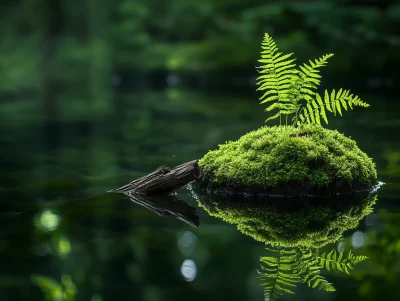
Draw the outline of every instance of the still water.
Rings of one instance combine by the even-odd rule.
[[[117,95],[110,101],[92,102],[64,99],[49,109],[39,100],[29,98],[1,102],[0,107],[0,301],[19,300],[147,300],[264,300],[264,285],[273,271],[262,269],[267,265],[276,266],[277,259],[294,254],[306,260],[312,236],[308,237],[308,246],[300,244],[298,237],[304,235],[298,213],[286,214],[284,220],[278,215],[274,224],[284,224],[279,237],[289,237],[296,246],[288,246],[282,251],[260,239],[256,222],[249,222],[250,229],[228,220],[221,204],[214,205],[219,200],[200,198],[190,187],[185,187],[169,200],[144,200],[153,210],[146,208],[128,197],[107,192],[150,172],[162,165],[172,166],[201,157],[220,143],[236,139],[247,132],[262,125],[266,114],[254,98],[247,97],[203,94],[194,92],[169,89],[165,91]],[[338,130],[356,140],[360,148],[372,157],[377,164],[379,180],[385,183],[374,195],[366,211],[351,210],[353,200],[348,201],[349,207],[344,211],[330,212],[326,217],[337,221],[342,217],[347,227],[327,234],[331,239],[325,243],[318,242],[320,257],[351,253],[363,259],[347,273],[333,267],[320,269],[319,277],[334,288],[329,292],[300,281],[282,293],[279,300],[398,300],[400,275],[400,104],[389,97],[366,94],[364,98],[372,107],[349,112],[341,119],[333,119],[327,127]],[[172,202],[190,215],[183,218],[161,204]],[[270,232],[264,229],[263,237],[272,237]],[[222,212],[219,216],[212,206],[217,206]],[[269,208],[259,209],[254,201],[255,210],[273,210]]]

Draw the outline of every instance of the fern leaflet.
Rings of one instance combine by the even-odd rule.
[[[314,255],[310,250],[302,250],[299,260],[294,268],[295,272],[300,276],[301,282],[306,283],[309,287],[316,288],[318,287],[320,290],[329,291],[331,292],[336,290],[320,273],[320,267],[318,259]]]
[[[295,111],[295,107],[290,100],[290,96],[293,77],[297,71],[293,68],[297,65],[293,64],[296,59],[289,59],[294,53],[286,54],[280,52],[272,38],[266,33],[263,40],[262,45],[261,59],[257,61],[263,64],[258,72],[262,74],[257,79],[257,85],[261,86],[256,90],[267,90],[259,99],[261,100],[260,104],[277,101],[266,108],[266,111],[279,110],[274,115],[266,119],[266,122],[282,116],[280,115]]]
[[[293,264],[297,259],[297,255],[295,250],[286,251],[284,250],[278,250],[278,257],[261,257],[260,260],[263,264],[261,267],[261,271],[259,271],[260,277],[258,278],[262,281],[262,285],[264,288],[265,301],[274,300],[285,293],[294,294],[292,290],[300,280],[299,276],[291,272]]]
[[[344,251],[343,251],[338,254],[336,250],[333,250],[328,253],[324,253],[320,255],[321,256],[316,255],[316,259],[318,260],[318,266],[326,268],[329,272],[331,269],[349,274],[349,269],[353,269],[355,265],[362,261],[366,260],[369,257],[365,256],[356,256],[349,251],[349,253],[347,257],[343,259]]]
[[[337,93],[333,89],[330,95],[326,89],[325,92],[324,99],[317,93],[315,94],[315,98],[308,102],[305,107],[303,107],[299,115],[300,120],[304,123],[308,123],[321,124],[321,117],[328,125],[328,119],[326,114],[326,110],[332,113],[336,116],[337,113],[342,116],[343,109],[345,110],[352,109],[354,106],[369,107],[369,104],[365,103],[357,96],[353,96],[349,90],[344,90],[340,89]]]

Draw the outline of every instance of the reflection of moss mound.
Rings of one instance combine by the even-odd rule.
[[[368,156],[357,147],[356,142],[335,131],[330,130],[314,125],[303,125],[299,127],[285,126],[264,127],[242,136],[239,140],[220,145],[219,149],[207,153],[199,162],[201,174],[198,182],[209,190],[223,190],[239,192],[249,192],[292,195],[303,194],[322,194],[370,189],[377,182],[377,177],[374,163]]]
[[[319,247],[338,240],[345,230],[355,228],[361,219],[371,212],[372,207],[377,197],[355,196],[348,198],[335,198],[320,200],[314,199],[302,200],[286,199],[284,203],[282,198],[273,199],[269,198],[250,199],[242,196],[228,197],[220,196],[217,200],[216,196],[202,195],[195,195],[201,205],[210,215],[232,224],[237,224],[238,229],[243,233],[252,237],[256,240],[275,246],[294,247]]]

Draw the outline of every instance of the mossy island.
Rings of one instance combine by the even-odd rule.
[[[263,93],[259,99],[261,104],[266,105],[265,112],[271,112],[265,122],[272,120],[279,121],[279,126],[265,126],[246,134],[235,141],[230,141],[209,152],[201,159],[188,162],[167,171],[165,167],[161,167],[143,179],[137,180],[121,188],[149,194],[170,193],[186,184],[196,181],[196,185],[209,193],[242,194],[294,197],[303,196],[325,196],[371,191],[378,182],[376,169],[373,160],[360,150],[355,141],[334,130],[324,129],[322,122],[328,123],[329,115],[338,116],[356,107],[370,107],[360,97],[343,88],[319,93],[317,89],[321,82],[320,70],[334,54],[330,53],[297,66],[293,53],[285,54],[279,50],[271,36],[266,33],[261,44],[261,66],[256,67],[259,74],[256,81],[257,89]]]
[[[235,224],[240,232],[268,245],[278,247],[293,247],[316,248],[335,242],[342,237],[344,231],[355,228],[364,217],[372,212],[377,199],[376,195],[366,194],[326,198],[292,198],[282,202],[282,198],[260,197],[252,197],[240,195],[231,196],[227,195],[210,195],[194,188],[192,192],[202,208],[210,215],[231,224]]]
[[[230,141],[224,144],[220,145],[218,149],[210,151],[199,161],[200,175],[196,182],[199,186],[209,192],[241,193],[293,196],[306,195],[329,195],[371,190],[377,183],[377,175],[374,161],[360,150],[355,141],[334,130],[330,130],[314,124],[303,124],[297,127],[285,126],[262,127],[243,136],[238,141]]]

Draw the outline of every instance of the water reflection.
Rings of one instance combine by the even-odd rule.
[[[51,210],[47,209],[45,210],[44,210],[39,214],[35,217],[34,222],[35,226],[40,230],[44,232],[50,232],[56,230],[60,224],[60,216],[56,213],[55,213]]]
[[[167,216],[171,215],[184,222],[194,227],[199,227],[200,223],[199,218],[196,213],[196,208],[191,206],[175,195],[158,196],[156,197],[146,196],[139,194],[133,193],[129,191],[122,193],[129,197],[131,201],[148,209],[156,214],[160,216]]]
[[[74,301],[77,293],[77,289],[74,283],[69,275],[62,275],[60,283],[58,281],[49,277],[42,276],[38,275],[34,275],[31,277],[31,281],[40,288],[44,295],[46,301]]]
[[[256,240],[277,247],[321,247],[329,243],[336,242],[342,235],[344,231],[357,227],[359,221],[372,212],[377,196],[361,194],[352,196],[321,199],[317,198],[306,198],[300,199],[286,198],[269,198],[237,195],[233,196],[215,195],[211,196],[192,190],[194,197],[199,201],[199,205],[211,215],[231,224],[235,224],[242,233],[250,236]]]
[[[373,211],[373,206],[377,200],[377,196],[373,194],[361,194],[322,199],[318,198],[305,198],[301,199],[285,198],[275,198],[235,195],[210,195],[200,192],[191,186],[190,191],[198,201],[200,206],[210,215],[229,223],[237,225],[238,230],[245,234],[266,245],[268,255],[260,257],[261,266],[258,272],[264,292],[265,300],[274,300],[285,294],[293,294],[298,284],[303,283],[309,287],[331,292],[336,290],[334,286],[321,272],[325,270],[349,275],[356,265],[368,259],[366,255],[353,251],[345,241],[340,241],[338,246],[327,246],[340,240],[346,230],[356,228],[361,220]],[[356,230],[351,237],[351,244],[354,249],[362,247],[365,242],[365,233]]]
[[[364,244],[360,247],[359,251],[368,256],[368,260],[369,266],[357,270],[354,276],[360,284],[358,291],[361,296],[374,300],[381,298],[383,290],[388,295],[398,295],[398,290],[400,257],[400,241],[399,237],[400,229],[400,213],[390,212],[386,210],[379,210],[376,214],[372,215],[373,224],[370,219],[366,219],[367,228],[364,234]],[[354,234],[344,238],[344,241],[353,241]],[[381,286],[376,286],[377,282]]]
[[[197,274],[197,267],[194,261],[190,259],[186,259],[182,264],[181,269],[181,273],[185,280],[190,282],[194,280],[196,278]]]
[[[193,232],[189,231],[185,231],[184,233],[180,233],[179,235],[177,244],[178,248],[182,255],[186,256],[190,256],[194,251],[198,240],[198,238]]]

